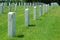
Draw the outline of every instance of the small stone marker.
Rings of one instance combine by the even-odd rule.
[[[26,6],[27,6],[28,9],[29,7],[29,3],[28,2]]]
[[[46,8],[45,10],[45,4],[43,4],[43,14],[45,14],[46,10],[45,12]]]
[[[17,9],[17,2],[15,5],[15,13]]]
[[[20,3],[19,1],[19,5],[20,7]]]
[[[30,18],[29,15],[30,17],[29,13],[29,9],[27,9],[29,8],[25,9],[25,24],[28,28],[30,21],[29,23],[30,20]]]
[[[5,8],[7,5],[6,1],[4,4]]]
[[[2,2],[1,7],[1,13],[4,13],[4,4]]]
[[[33,5],[34,6],[35,6],[34,2]]]
[[[47,9],[48,7],[48,12],[50,8],[49,3]]]
[[[11,4],[9,2],[9,12],[11,12]]]
[[[34,20],[38,19],[37,18],[37,9],[35,5],[34,7]]]
[[[31,7],[31,2],[30,5]]]
[[[46,9],[45,7],[47,13],[48,9],[48,5],[46,3]]]
[[[26,3],[24,3],[24,7],[26,7]]]
[[[12,37],[16,36],[16,17],[14,16],[16,16],[14,12],[9,12],[8,15],[8,37]]]
[[[51,3],[51,8],[54,7],[54,3]]]
[[[42,16],[42,5],[40,5],[40,16]]]

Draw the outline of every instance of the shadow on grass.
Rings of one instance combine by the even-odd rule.
[[[42,18],[38,19],[36,20],[42,20]]]
[[[37,26],[33,24],[32,24],[28,26],[31,27]]]
[[[25,37],[23,36],[25,35],[19,35],[16,37],[21,38]]]

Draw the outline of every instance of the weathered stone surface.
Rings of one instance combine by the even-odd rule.
[[[16,16],[14,12],[9,12],[8,15],[8,37],[12,37],[16,36]]]

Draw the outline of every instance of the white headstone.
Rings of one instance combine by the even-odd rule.
[[[11,4],[9,2],[9,12],[11,12]]]
[[[43,14],[45,14],[45,4],[43,4]]]
[[[30,5],[31,7],[31,2]]]
[[[17,2],[15,5],[15,13],[17,9]]]
[[[20,7],[20,3],[19,1],[19,5]]]
[[[49,3],[47,9],[48,7],[48,12],[50,8]]]
[[[56,2],[52,3],[55,5],[53,6],[58,6],[58,3]]]
[[[48,5],[46,3],[46,8],[45,9],[47,13],[48,10]]]
[[[16,16],[14,12],[9,12],[8,15],[8,35],[9,37],[13,37],[16,36]]]
[[[4,4],[2,2],[2,12],[0,13],[4,13]]]
[[[35,6],[34,2],[33,5],[34,6]]]
[[[28,27],[30,23],[29,21],[30,21],[29,9],[27,9],[29,8],[25,9],[25,25]]]
[[[6,1],[4,4],[5,8],[7,5]]]
[[[24,7],[26,7],[26,3],[24,3]]]
[[[42,5],[40,5],[40,16],[42,16]]]
[[[0,13],[4,13],[4,4],[2,2],[0,5]]]
[[[34,7],[34,20],[38,19],[37,18],[37,9],[35,5]]]

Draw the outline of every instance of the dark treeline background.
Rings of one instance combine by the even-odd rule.
[[[52,2],[56,2],[60,4],[60,0],[1,0],[0,2],[40,2],[50,4]]]
[[[53,2],[56,2],[60,4],[60,0],[26,0],[26,2],[41,2],[49,4]]]

